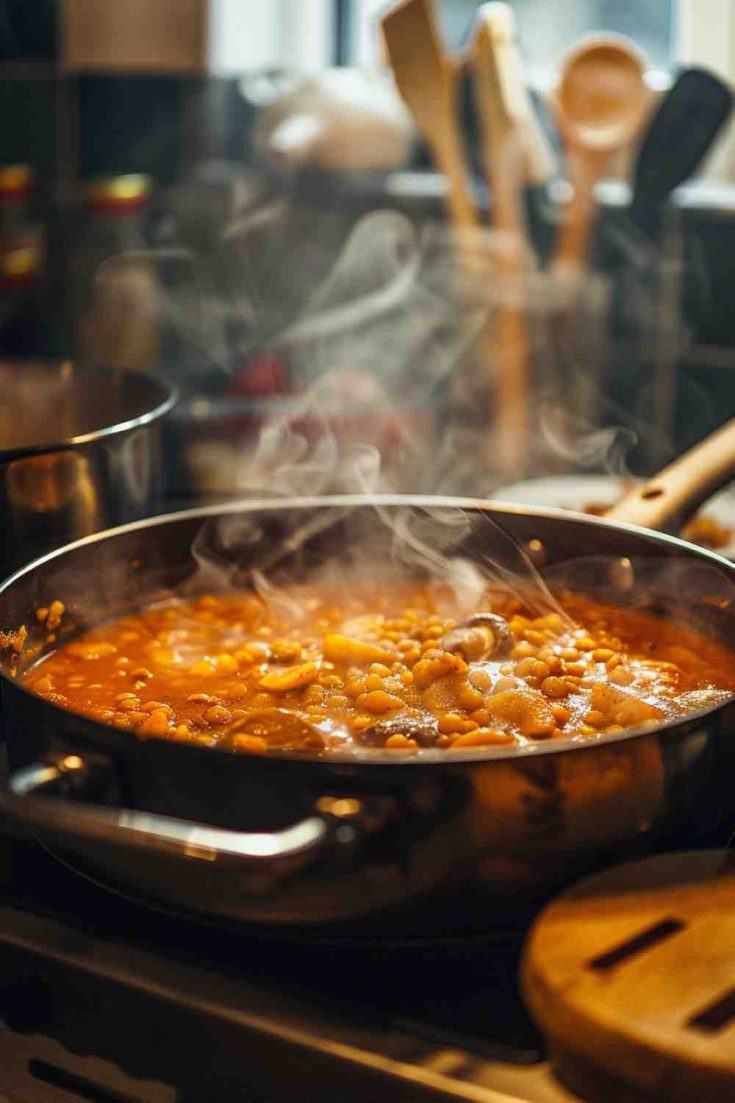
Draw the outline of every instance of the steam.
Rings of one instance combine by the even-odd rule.
[[[685,251],[687,257],[688,295],[702,296],[707,279],[690,241],[685,240],[681,218],[674,210],[667,216],[660,239],[653,241],[631,222],[624,210],[615,211],[616,193],[611,184],[608,197],[613,201],[601,223],[595,253],[596,266],[585,273],[585,287],[576,307],[574,324],[557,325],[552,319],[544,334],[544,354],[547,368],[541,381],[540,430],[548,460],[561,460],[562,469],[585,469],[620,477],[652,473],[675,457],[674,423],[677,404],[685,404],[706,413],[707,398],[680,375],[679,367],[688,336],[684,307]]]
[[[628,456],[638,440],[638,435],[633,430],[620,426],[595,429],[588,420],[573,410],[552,404],[541,416],[541,429],[546,443],[551,451],[575,467],[590,470],[602,469],[612,475],[624,477],[629,475]]]
[[[324,508],[322,499],[304,499],[297,509],[291,501],[280,513],[271,498],[250,503],[253,510],[225,513],[204,521],[191,549],[197,568],[178,593],[190,596],[206,592],[248,588],[254,590],[265,603],[296,623],[307,611],[298,598],[298,584],[305,582],[325,586],[331,593],[349,600],[356,590],[395,585],[418,579],[430,585],[437,607],[448,616],[461,617],[488,606],[488,591],[513,595],[537,614],[556,612],[569,622],[546,584],[517,543],[489,515],[456,505],[439,507],[429,499],[418,499],[416,504],[404,504],[392,496],[329,497],[329,508]]]
[[[266,350],[287,365],[292,379],[288,395],[274,401],[255,427],[205,445],[185,442],[189,460],[225,473],[227,494],[267,500],[358,494],[371,500],[369,509],[344,503],[331,510],[284,511],[276,530],[257,513],[232,513],[204,523],[191,549],[197,569],[185,588],[188,593],[252,586],[269,604],[293,602],[284,583],[308,572],[348,591],[356,578],[401,579],[419,574],[449,593],[456,612],[474,609],[489,586],[513,592],[537,612],[559,611],[550,590],[516,542],[485,515],[429,505],[398,510],[375,497],[395,492],[488,495],[499,478],[488,428],[496,364],[477,361],[478,337],[499,307],[523,306],[528,317],[535,375],[531,397],[528,467],[545,470],[601,470],[623,476],[640,441],[652,445],[651,418],[603,404],[598,384],[608,369],[612,317],[617,327],[655,338],[654,408],[660,411],[682,322],[674,304],[681,275],[678,252],[669,250],[665,279],[651,279],[661,258],[621,219],[610,222],[601,248],[612,268],[626,271],[624,292],[616,291],[604,271],[591,272],[578,292],[572,323],[565,289],[527,250],[522,278],[511,286],[499,276],[509,244],[502,234],[479,230],[470,244],[483,261],[473,272],[458,273],[455,243],[444,226],[416,224],[395,210],[376,210],[356,220],[346,233],[342,211],[332,212],[325,179],[294,176],[278,181],[255,175],[232,189],[205,177],[177,198],[176,226],[152,257],[165,277],[158,310],[165,331],[176,336],[176,365],[186,372],[213,372],[222,391],[253,354]],[[667,426],[654,424],[660,445]]]
[[[503,275],[508,242],[504,234],[479,229],[472,237],[470,250],[483,260],[474,272],[458,271],[455,243],[446,226],[410,219],[395,210],[376,210],[357,218],[358,201],[331,177],[307,174],[273,175],[262,169],[236,173],[209,167],[179,192],[166,250],[153,251],[169,274],[158,310],[167,331],[176,335],[177,370],[206,372],[226,391],[229,377],[264,349],[288,366],[290,395],[297,401],[315,385],[333,399],[333,421],[345,420],[359,408],[366,416],[351,436],[386,453],[377,425],[376,409],[392,410],[397,452],[384,488],[404,492],[489,493],[503,476],[488,433],[497,364],[477,361],[477,337],[499,307],[522,306],[529,322],[534,374],[530,398],[528,473],[585,468],[623,476],[634,466],[664,462],[671,452],[671,427],[677,356],[685,333],[680,304],[683,277],[681,225],[669,223],[661,250],[609,206],[591,266],[570,310],[568,289],[526,249],[523,277],[511,286]],[[197,468],[205,473],[207,486],[231,494],[251,491],[269,443],[256,444],[252,431],[248,438],[192,447]],[[611,397],[608,384],[627,377],[629,396]]]
[[[367,215],[354,228],[328,277],[308,300],[303,311],[280,340],[307,383],[342,366],[365,373],[393,397],[429,399],[439,385],[446,382],[478,335],[489,310],[488,302],[461,296],[456,279],[455,253],[446,233],[432,226],[418,233],[407,218],[394,212],[382,211]]]

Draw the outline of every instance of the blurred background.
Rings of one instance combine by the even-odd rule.
[[[705,68],[729,86],[735,74],[735,4],[719,0],[513,0],[516,35],[542,157],[516,180],[523,221],[522,260],[509,278],[508,228],[499,223],[472,60],[478,5],[474,0],[437,0],[434,11],[446,63],[456,87],[456,124],[481,233],[484,267],[457,286],[455,225],[446,212],[447,186],[432,140],[400,96],[378,28],[390,4],[352,0],[0,0],[0,357],[20,362],[51,358],[157,373],[176,385],[181,398],[166,427],[167,502],[174,507],[246,493],[272,478],[277,439],[279,487],[289,489],[284,469],[310,463],[298,490],[340,488],[334,457],[346,440],[373,448],[381,463],[358,465],[362,488],[494,493],[552,475],[625,476],[653,470],[735,413],[735,312],[732,307],[735,242],[735,146],[727,118],[689,180],[641,219],[630,205],[645,128],[684,67]],[[568,52],[583,36],[600,31],[628,37],[642,55],[647,99],[644,120],[604,163],[590,237],[571,292],[553,257],[568,211],[574,151],[554,101]],[[511,443],[492,427],[507,396],[500,345],[483,339],[488,316],[502,329],[508,315],[523,316],[523,412]],[[332,459],[314,447],[328,427]],[[591,482],[569,505],[599,493]],[[664,161],[678,143],[670,140],[655,154]]]

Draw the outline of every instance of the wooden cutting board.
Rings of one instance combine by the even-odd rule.
[[[582,881],[546,907],[532,927],[523,956],[522,987],[529,1010],[544,1033],[560,1077],[590,1103],[735,1103],[735,857],[732,852],[712,850],[665,855],[621,866]]]

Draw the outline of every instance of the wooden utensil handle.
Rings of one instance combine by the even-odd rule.
[[[569,175],[573,190],[559,234],[552,263],[552,270],[559,273],[580,273],[584,267],[596,209],[594,189],[603,174],[609,155],[587,150],[579,150],[571,147],[567,155]]]
[[[475,200],[471,192],[469,179],[465,169],[464,155],[456,134],[451,127],[441,128],[441,134],[435,135],[430,143],[434,160],[447,182],[447,207],[451,221],[455,230],[460,232],[479,229],[480,223],[479,215]]]
[[[610,519],[662,531],[675,532],[714,493],[735,478],[735,418],[734,418],[645,483],[627,495],[605,515]]]
[[[493,421],[493,463],[504,476],[517,479],[528,465],[529,439],[528,399],[529,375],[529,346],[526,316],[521,308],[501,306],[495,314],[494,344],[496,377],[495,410]]]
[[[494,234],[490,278],[500,291],[500,298],[492,313],[492,360],[494,371],[492,431],[493,465],[505,477],[512,480],[520,477],[526,465],[529,447],[528,430],[528,375],[529,343],[525,310],[524,268],[527,251],[527,230],[521,192],[526,171],[523,137],[519,123],[526,105],[514,41],[513,13],[507,5],[498,3],[480,6],[473,61],[474,84],[485,171],[491,199],[490,218]]]
[[[524,182],[530,186],[540,186],[548,184],[554,175],[556,162],[549,142],[534,109],[533,104],[529,103],[528,113],[521,123],[521,136],[523,144],[524,160]]]

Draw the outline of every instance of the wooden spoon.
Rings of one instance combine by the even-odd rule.
[[[579,273],[583,267],[595,208],[593,189],[602,177],[613,155],[630,143],[640,128],[650,102],[650,94],[644,82],[645,58],[633,43],[622,37],[606,35],[585,39],[566,56],[556,97],[556,105],[561,135],[566,147],[569,178],[574,190],[559,237],[553,267],[557,272]]]
[[[448,182],[447,208],[451,222],[460,235],[467,230],[478,229],[480,222],[477,207],[470,190],[458,123],[458,69],[443,51],[430,0],[405,0],[383,17],[381,27],[386,50],[397,86],[431,152],[433,160]]]

